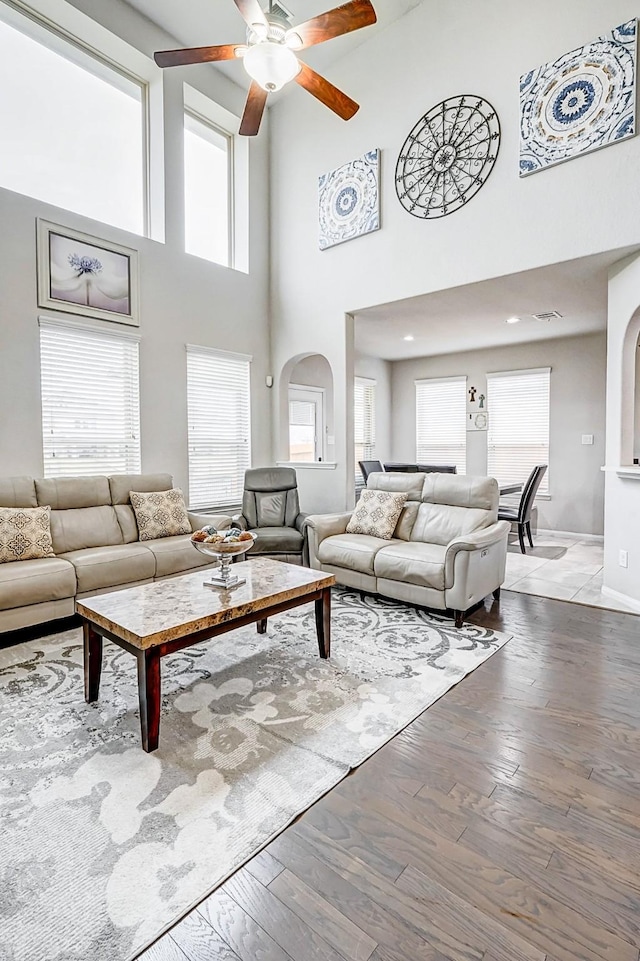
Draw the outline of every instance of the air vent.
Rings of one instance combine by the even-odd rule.
[[[289,26],[292,20],[292,14],[285,6],[277,2],[271,2],[269,11],[265,11],[268,18],[283,22],[287,26]]]
[[[554,310],[555,311],[550,311],[533,314],[532,316],[534,320],[542,322],[548,322],[554,319],[561,319],[563,315],[559,312]]]

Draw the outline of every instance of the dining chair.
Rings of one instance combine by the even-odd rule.
[[[419,472],[432,473],[446,473],[457,474],[457,465],[446,465],[424,464],[416,464],[417,468]]]
[[[385,471],[392,472],[414,473],[418,471],[418,467],[417,464],[389,462],[384,464]]]
[[[534,547],[531,531],[531,511],[541,481],[549,465],[536,465],[524,485],[518,506],[499,505],[498,512],[498,519],[510,521],[517,524],[518,534],[521,552],[526,555],[524,536],[526,532],[530,547]]]
[[[383,472],[383,467],[381,461],[370,460],[365,461],[359,461],[358,464],[366,485],[369,474],[376,472]]]

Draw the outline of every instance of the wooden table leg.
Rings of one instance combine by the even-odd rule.
[[[96,631],[93,625],[84,619],[83,624],[84,664],[84,692],[86,702],[91,703],[98,699],[101,674],[103,639]]]
[[[265,634],[267,629],[267,619],[266,618],[257,621],[257,632],[260,634]]]
[[[320,599],[315,601],[315,609],[316,627],[320,657],[325,659],[330,657],[331,623],[330,625],[331,605],[331,588],[324,588]]]
[[[161,682],[160,655],[157,648],[150,648],[139,652],[138,657],[138,679],[142,745],[144,750],[149,753],[157,749],[159,740],[160,713],[161,703]]]

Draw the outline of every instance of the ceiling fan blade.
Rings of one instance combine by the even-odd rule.
[[[291,44],[294,49],[303,49],[375,23],[377,19],[375,11],[370,0],[351,0],[351,1],[294,27],[288,31],[287,35],[294,39],[294,35],[299,36],[302,42],[302,46]]]
[[[296,82],[333,111],[344,120],[348,120],[359,110],[359,105],[327,80],[313,70],[307,65],[300,62],[301,69],[295,78]]]
[[[250,27],[254,24],[262,24],[267,28],[267,23],[265,15],[258,0],[233,0],[246,23]]]
[[[158,66],[167,67],[230,60],[235,58],[235,51],[239,44],[231,44],[227,45],[212,46],[156,52],[153,57]]]
[[[253,136],[257,135],[267,100],[268,94],[256,81],[252,81],[249,91],[239,130],[239,134],[243,136]]]

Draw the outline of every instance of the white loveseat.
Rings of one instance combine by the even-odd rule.
[[[497,520],[499,490],[494,478],[434,473],[372,473],[367,480],[367,489],[407,493],[408,497],[391,540],[345,532],[352,513],[309,516],[307,520],[310,566],[334,574],[339,583],[361,590],[440,610],[453,610],[457,627],[461,626],[464,614],[492,592],[497,599],[505,574],[509,522]]]

